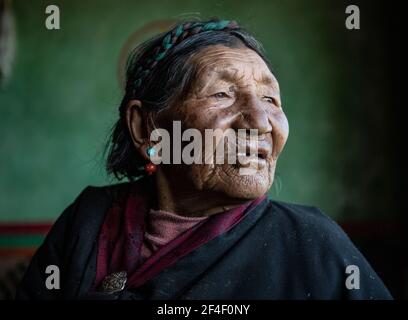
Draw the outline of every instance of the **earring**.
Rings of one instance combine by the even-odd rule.
[[[151,163],[146,164],[145,166],[145,170],[148,175],[152,175],[157,170],[157,166],[154,164],[150,162]]]
[[[149,146],[146,150],[147,155],[150,157],[154,156],[155,155],[155,151],[156,151],[153,147]]]
[[[148,175],[152,175],[157,170],[157,166],[151,162],[145,165],[145,170]],[[156,151],[153,147],[149,146],[146,150],[147,155],[150,157],[154,156]]]

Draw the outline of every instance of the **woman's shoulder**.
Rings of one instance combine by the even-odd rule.
[[[119,195],[131,189],[135,184],[134,182],[124,182],[122,183],[118,183],[99,186],[89,185],[82,190],[78,195],[77,199],[88,199],[94,197],[104,197],[111,198]]]
[[[129,192],[133,185],[130,181],[124,183],[120,183],[108,185],[98,186],[89,185],[82,190],[68,207],[64,211],[61,215],[58,220],[63,220],[69,222],[73,230],[85,230],[84,226],[98,226],[102,223],[107,211],[111,206],[113,202],[120,199]]]
[[[313,206],[302,205],[277,201],[269,200],[269,208],[262,224],[268,226],[264,233],[271,237],[271,241],[279,242],[279,246],[285,248],[285,253],[292,258],[297,264],[310,267],[314,278],[318,279],[318,274],[326,276],[331,279],[338,279],[334,283],[344,284],[350,270],[358,270],[361,290],[345,290],[345,296],[356,299],[388,299],[392,298],[390,294],[372,267],[348,236],[336,222],[319,209]]]
[[[348,265],[360,263],[366,268],[370,269],[367,262],[348,236],[336,222],[319,209],[317,207],[269,200],[269,209],[262,224],[269,226],[266,234],[280,241],[288,250],[289,254],[293,254],[297,256],[302,256],[307,260],[322,259],[322,263],[332,263],[342,270]],[[332,270],[337,269],[333,267]]]
[[[318,208],[314,206],[296,204],[272,200],[269,200],[269,204],[266,215],[265,213],[263,224],[269,228],[266,233],[271,235],[278,236],[289,245],[296,247],[301,246],[304,250],[319,251],[327,253],[331,255],[336,254],[340,256],[345,252],[356,252],[356,248],[348,236],[336,222]]]
[[[106,185],[98,186],[90,185],[86,187],[81,191],[73,203],[78,202],[82,204],[92,204],[100,202],[111,202],[122,198],[127,196],[131,191],[136,191],[142,187],[142,183],[140,181],[136,182],[126,182]]]
[[[281,225],[283,224],[287,226],[301,231],[313,233],[320,231],[320,234],[327,233],[336,234],[339,236],[344,236],[345,234],[336,222],[318,208],[314,206],[291,203],[281,201],[271,200],[269,199],[269,219],[279,220]]]

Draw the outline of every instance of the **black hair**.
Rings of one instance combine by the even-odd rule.
[[[194,54],[207,47],[215,45],[222,45],[232,48],[246,47],[254,51],[269,65],[261,45],[252,35],[232,21],[214,19],[207,21],[189,21],[178,24],[168,32],[159,35],[145,42],[136,48],[129,56],[127,65],[126,82],[126,91],[119,108],[119,118],[115,124],[106,147],[108,153],[106,165],[107,172],[114,175],[119,180],[126,178],[133,180],[143,175],[146,161],[138,152],[134,146],[126,120],[126,108],[130,100],[137,99],[141,101],[144,109],[157,112],[165,108],[185,94],[195,75],[195,66],[189,63],[189,58]]]

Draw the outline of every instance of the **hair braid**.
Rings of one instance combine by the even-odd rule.
[[[139,65],[132,76],[128,81],[128,85],[134,90],[138,89],[141,85],[144,79],[151,71],[166,55],[169,50],[190,36],[203,32],[210,31],[231,30],[240,28],[235,21],[223,20],[211,20],[207,22],[188,22],[177,26],[166,34],[164,35],[163,39],[159,45],[153,48],[148,58]]]

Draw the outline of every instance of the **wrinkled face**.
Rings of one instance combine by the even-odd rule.
[[[200,164],[180,165],[177,169],[169,167],[168,170],[177,170],[179,178],[181,169],[195,190],[211,190],[219,192],[233,198],[252,199],[263,195],[272,186],[277,159],[285,144],[289,131],[287,119],[282,109],[278,82],[260,56],[255,52],[247,48],[231,48],[218,45],[206,48],[193,56],[190,62],[196,65],[197,70],[196,77],[189,92],[182,101],[178,101],[164,111],[158,113],[155,122],[158,127],[171,128],[171,122],[175,120],[181,121],[182,130],[190,128],[196,128],[204,135],[204,129],[236,130],[241,129],[257,129],[256,144],[258,150],[255,155],[249,156],[251,149],[235,164],[231,164],[226,161],[222,164]],[[236,145],[245,144],[250,147],[254,145],[253,141],[249,143],[249,137],[240,138],[237,134]],[[257,168],[256,172],[252,174],[242,174],[242,168],[249,166]],[[215,153],[216,143],[211,146],[203,142],[203,155],[208,153],[208,147]],[[231,152],[232,148],[224,148],[226,153]]]

